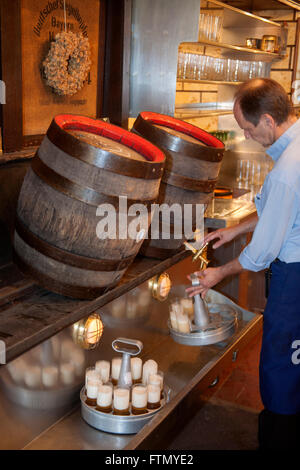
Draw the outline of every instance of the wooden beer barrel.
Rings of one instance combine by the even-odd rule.
[[[165,158],[163,152],[144,139],[116,126],[86,117],[66,114],[55,116],[24,179],[19,198],[14,238],[14,259],[20,270],[34,278],[40,285],[52,291],[75,298],[90,299],[97,297],[118,283],[124,273],[137,254],[145,236],[150,222],[150,206],[157,199]],[[142,221],[147,228],[136,233],[136,238],[120,235],[118,224],[130,223],[135,217],[119,212],[119,196],[127,197],[127,206],[137,203],[147,208]],[[112,215],[116,225],[109,228],[98,223],[104,219],[98,216]],[[106,233],[110,230],[110,236]]]
[[[134,123],[132,131],[148,140],[158,147],[162,149],[166,156],[165,169],[162,178],[157,204],[180,204],[183,210],[185,204],[203,204],[205,209],[212,199],[224,152],[224,144],[219,140],[202,129],[178,119],[152,112],[141,112]],[[169,257],[181,248],[185,237],[176,240],[174,233],[174,225],[171,218],[170,239],[164,239],[163,230],[160,228],[159,239],[151,239],[150,233],[141,248],[140,253],[146,256],[162,259]],[[192,220],[193,230],[197,229],[195,225],[196,221],[195,211],[193,210]]]

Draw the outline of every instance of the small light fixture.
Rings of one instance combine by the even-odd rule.
[[[148,283],[148,286],[154,298],[160,301],[165,301],[168,297],[171,287],[172,284],[169,275],[165,272],[150,279]]]
[[[95,349],[98,345],[102,336],[103,330],[103,324],[100,315],[95,312],[88,317],[81,320],[75,323],[72,328],[72,334],[74,342],[83,348],[88,350]]]

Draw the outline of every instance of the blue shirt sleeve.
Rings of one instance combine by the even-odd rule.
[[[294,190],[288,185],[273,178],[267,178],[262,191],[261,210],[260,216],[252,237],[251,241],[240,254],[239,261],[243,268],[252,271],[256,272],[266,268],[278,257],[281,250],[292,229],[297,214],[298,198]]]

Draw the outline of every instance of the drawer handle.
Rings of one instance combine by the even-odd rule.
[[[237,359],[238,354],[238,350],[234,351],[233,350],[232,358],[232,362],[235,362]]]
[[[217,385],[219,381],[219,376],[217,376],[212,382],[209,386],[209,388],[211,388]]]

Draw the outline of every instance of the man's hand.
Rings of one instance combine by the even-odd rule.
[[[235,238],[239,235],[249,232],[253,232],[256,226],[258,219],[258,217],[256,213],[246,218],[246,220],[234,226],[229,227],[216,230],[205,236],[203,240],[203,245],[215,239],[219,239],[212,247],[215,249],[220,247],[224,244],[229,242]]]
[[[199,286],[193,286],[186,288],[186,292],[190,295],[188,296],[191,297],[197,294],[201,294],[201,297],[204,298],[208,290],[218,283],[224,278],[230,275],[242,273],[243,269],[237,257],[231,261],[224,265],[218,267],[212,268],[208,268],[205,270],[194,273],[198,276],[200,282]],[[190,276],[187,277],[191,280]]]
[[[201,294],[201,297],[204,298],[208,290],[222,280],[224,276],[223,276],[221,267],[214,268],[208,268],[202,271],[194,272],[198,277],[200,281],[200,286],[192,286],[186,289],[186,291],[189,295],[191,297],[197,294]],[[187,277],[191,280],[190,276]]]
[[[211,246],[215,249],[221,247],[223,244],[227,243],[233,239],[238,235],[238,232],[236,226],[232,227],[231,227],[219,229],[213,232],[212,232],[204,237],[203,244],[209,243],[211,241],[216,239],[220,239],[219,240]]]

